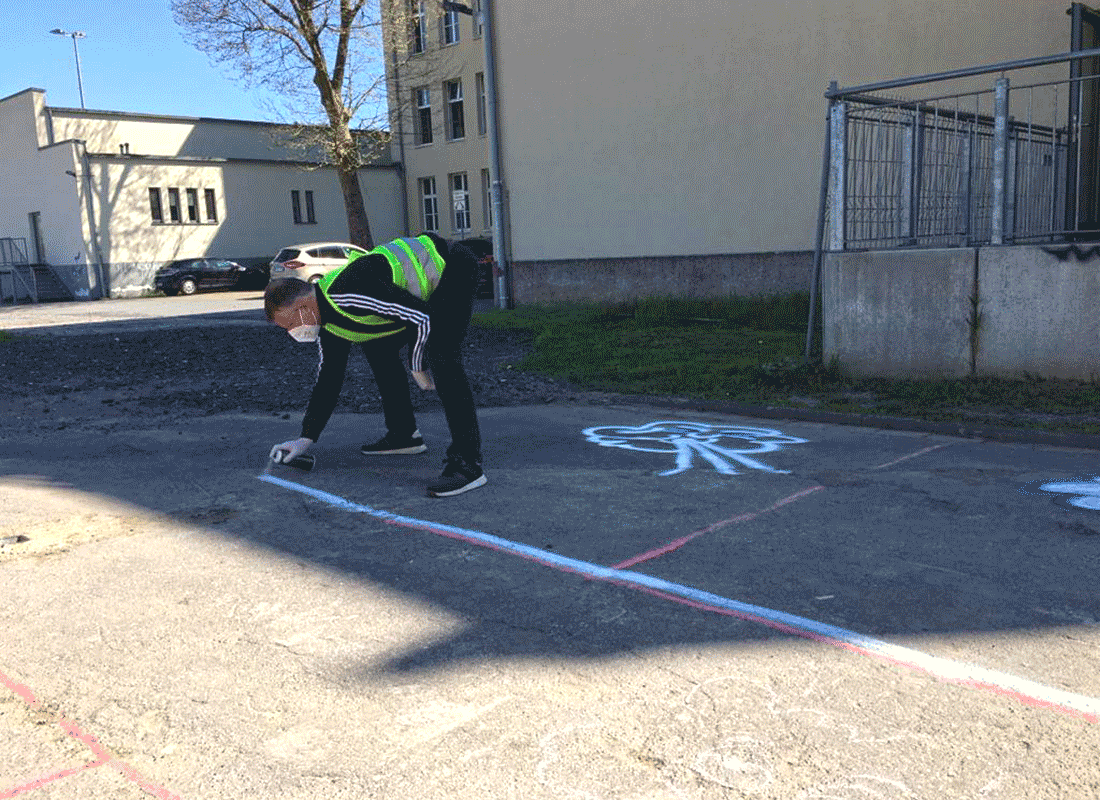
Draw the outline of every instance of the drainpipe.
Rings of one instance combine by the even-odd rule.
[[[493,226],[492,235],[494,259],[499,268],[497,279],[498,306],[502,309],[513,308],[511,292],[512,277],[509,260],[505,251],[503,227],[503,202],[504,186],[501,167],[497,96],[497,79],[494,48],[492,0],[483,0],[481,9],[485,54],[486,88],[491,202],[493,215]]]
[[[509,309],[513,307],[511,295],[511,271],[505,248],[503,212],[504,187],[501,166],[497,103],[497,77],[496,73],[493,28],[493,16],[491,0],[481,0],[481,14],[484,48],[490,180],[490,194],[493,222],[492,236],[494,260],[496,267],[498,305],[502,309]],[[473,10],[465,4],[443,0],[442,5],[444,9],[474,16]]]
[[[403,130],[403,119],[402,94],[400,86],[398,52],[396,48],[392,52],[394,83],[394,89],[397,99],[397,116],[396,120],[399,154],[399,166],[403,195],[402,205],[404,230],[407,235],[411,234],[410,227],[410,218],[408,198],[409,197],[406,167],[405,162],[406,157]]]

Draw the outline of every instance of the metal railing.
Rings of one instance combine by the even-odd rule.
[[[10,281],[10,289],[13,306],[17,301],[20,289],[36,303],[38,302],[37,282],[33,269],[28,263],[26,242],[24,238],[0,237],[0,305],[6,299],[9,288],[6,284]]]
[[[841,89],[833,82],[829,88],[812,296],[816,300],[823,251],[979,246],[1032,243],[1056,243],[1100,239],[1100,148],[1097,143],[1100,116],[1100,75],[1081,72],[1100,73],[1100,48],[912,77]],[[934,84],[973,79],[993,76],[985,87],[910,98],[889,97],[886,92],[924,93]],[[810,356],[815,308],[812,300],[805,355]],[[1071,65],[1069,77],[1050,79],[1059,64]]]
[[[1098,75],[1014,83],[1009,73],[1100,57],[1100,48],[1043,58],[1004,63],[827,92],[829,145],[825,240],[827,250],[998,245],[1022,242],[1057,242],[1100,237],[1096,203]],[[988,88],[914,99],[885,98],[882,92],[983,75],[998,75]]]

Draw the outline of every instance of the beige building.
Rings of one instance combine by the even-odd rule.
[[[25,242],[29,262],[48,264],[76,298],[134,296],[150,290],[157,267],[176,259],[208,256],[262,264],[287,244],[348,239],[343,197],[334,169],[317,167],[314,154],[285,144],[280,126],[261,122],[149,115],[50,107],[41,89],[28,89],[0,101],[0,237]],[[404,234],[400,169],[387,161],[361,170],[360,180],[374,237],[381,241]]]
[[[402,31],[407,33],[407,47],[399,47],[387,60],[393,159],[403,164],[410,231],[432,230],[448,238],[488,237],[492,227],[489,192],[484,44],[478,18],[455,11],[441,11],[438,3],[421,0],[404,0],[399,15],[387,18],[388,41],[403,41]]]
[[[492,2],[508,242],[514,269],[514,295],[518,302],[563,297],[616,297],[652,294],[746,294],[808,288],[819,194],[827,87],[834,78],[842,86],[1068,51],[1071,43],[1066,0],[976,0],[964,4],[933,0],[811,0],[799,3],[702,0],[688,4],[577,0],[546,3]],[[452,209],[453,176],[465,174],[470,196],[470,229],[480,234],[487,225],[482,174],[487,162],[478,116],[482,49],[469,16],[456,14],[458,42],[448,43],[450,25],[434,4],[412,2],[407,23],[412,43],[424,36],[426,55],[414,55],[390,79],[401,105],[394,117],[395,157],[405,161],[411,223],[456,235]],[[462,137],[449,128],[454,79],[461,79],[465,123]],[[427,68],[433,56],[447,60],[434,75]],[[433,139],[423,143],[422,132],[430,115]],[[409,75],[421,59],[421,76]]]

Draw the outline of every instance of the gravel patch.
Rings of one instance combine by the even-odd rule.
[[[0,343],[0,429],[52,429],[97,427],[108,431],[123,424],[154,424],[159,420],[233,412],[299,415],[304,412],[318,365],[315,346],[299,344],[267,325],[197,328],[69,336],[31,335]],[[501,331],[471,326],[464,347],[464,359],[478,407],[492,407],[537,404],[581,399],[583,394],[563,381],[511,368],[530,351],[530,335],[522,331]],[[353,350],[337,412],[381,412],[376,385],[367,361]],[[416,410],[440,409],[436,393],[422,391],[410,381]]]

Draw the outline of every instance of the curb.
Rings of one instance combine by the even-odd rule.
[[[925,433],[983,440],[1085,449],[1100,450],[1100,435],[1069,432],[1061,432],[953,422],[936,422],[904,417],[852,414],[773,406],[763,406],[689,399],[685,398],[603,394],[609,402],[720,413],[768,419],[788,420]]]

